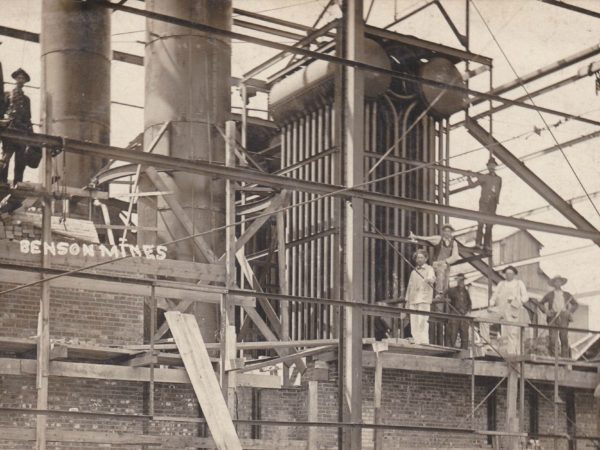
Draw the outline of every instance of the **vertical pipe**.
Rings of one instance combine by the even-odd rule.
[[[107,8],[88,2],[73,0],[42,0],[41,60],[42,72],[42,120],[44,132],[69,138],[106,144],[110,143],[110,113],[111,13]],[[57,159],[56,167],[61,178],[60,183],[75,187],[86,187],[90,182],[90,178],[106,163],[102,158],[63,152]],[[83,208],[74,212],[85,218]]]
[[[203,160],[220,163],[224,162],[225,144],[215,126],[223,127],[230,114],[231,43],[229,38],[214,35],[164,22],[147,19],[147,44],[145,50],[145,77],[144,142],[150,142],[165,122],[172,121],[169,142],[162,142],[155,147],[155,153],[193,160]],[[225,224],[225,180],[181,172],[177,172],[166,176],[165,180],[177,190],[174,197],[192,221],[194,232],[201,232]],[[197,22],[209,24],[218,28],[231,29],[232,21],[232,6],[230,0],[146,0],[146,10]],[[217,332],[217,310],[216,306],[196,302],[194,306],[194,311],[206,340],[210,342]],[[178,237],[189,234],[181,226],[172,210],[162,211],[162,216],[167,225],[166,229],[159,223],[159,235],[165,236],[170,228]],[[170,252],[169,257],[182,260],[193,260],[194,256],[189,242],[183,241]],[[224,231],[204,236],[215,254],[222,254],[224,250]]]
[[[155,387],[155,366],[154,362],[155,352],[155,334],[157,330],[157,300],[155,292],[155,285],[153,284],[151,288],[150,309],[150,351],[151,355],[150,374],[150,378],[148,398],[148,414],[153,417],[155,413],[155,401],[154,397]]]

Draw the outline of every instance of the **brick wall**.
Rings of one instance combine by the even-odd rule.
[[[101,344],[110,344],[141,343],[143,338],[143,298],[137,296],[117,295],[109,293],[51,287],[50,330],[52,339],[63,339],[74,342]],[[35,286],[4,295],[0,304],[0,335],[12,337],[30,337],[36,335],[39,307],[40,287]],[[0,282],[0,290],[12,288],[15,284]]]

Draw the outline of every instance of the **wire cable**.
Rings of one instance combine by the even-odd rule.
[[[599,218],[600,216],[600,211],[596,206],[571,162],[562,148],[551,128],[539,109],[536,110],[545,127],[548,131],[568,165],[589,201],[592,205]],[[517,79],[521,85],[532,105],[537,107],[533,99],[525,85],[522,81],[511,61],[480,11],[476,4],[475,0],[471,0],[471,3],[494,41]]]

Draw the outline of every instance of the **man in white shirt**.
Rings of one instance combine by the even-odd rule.
[[[500,320],[506,315],[510,307],[517,308],[521,308],[527,301],[529,297],[524,283],[520,280],[516,278],[518,271],[514,266],[508,266],[502,270],[505,280],[500,281],[496,287],[490,300],[490,308],[479,312],[473,315],[476,317],[492,320]],[[489,323],[479,323],[479,332],[484,341],[490,341]]]
[[[436,277],[433,268],[427,264],[427,253],[423,250],[417,250],[413,256],[416,264],[410,276],[406,293],[406,300],[407,308],[422,311],[430,311],[431,304],[433,299],[433,294]],[[429,338],[428,315],[412,314],[410,316],[411,331],[413,338],[415,344],[429,344]]]
[[[425,236],[418,236],[411,232],[409,238],[414,241],[419,240],[425,241],[433,245],[434,249],[434,253],[432,265],[436,277],[435,290],[435,297],[431,309],[436,312],[447,312],[445,300],[449,286],[449,282],[450,264],[460,259],[457,243],[453,236],[454,229],[451,225],[447,224],[442,226],[441,235]],[[439,345],[444,345],[444,334],[443,321],[432,319],[430,322],[430,342]]]

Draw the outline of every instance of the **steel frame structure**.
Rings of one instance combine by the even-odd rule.
[[[448,430],[438,427],[414,427],[399,425],[365,424],[357,412],[361,407],[360,389],[352,389],[358,381],[356,367],[361,366],[363,341],[353,332],[363,314],[396,316],[413,311],[402,308],[370,305],[361,302],[362,290],[351,288],[360,253],[355,236],[362,228],[362,220],[356,222],[361,212],[361,203],[366,200],[382,205],[512,226],[600,241],[600,233],[583,223],[583,230],[476,212],[432,203],[412,202],[406,199],[371,194],[361,187],[362,169],[358,161],[352,158],[358,144],[351,135],[344,136],[345,175],[340,184],[313,182],[254,171],[237,165],[236,158],[235,125],[228,123],[226,131],[227,147],[227,161],[225,166],[204,162],[195,162],[157,155],[137,153],[123,149],[39,134],[26,135],[7,130],[0,130],[0,136],[70,152],[108,157],[112,159],[147,165],[159,170],[178,170],[224,177],[227,181],[226,270],[225,288],[221,293],[221,314],[220,372],[224,394],[231,405],[237,375],[231,367],[237,351],[236,332],[232,322],[234,308],[239,307],[239,297],[276,302],[281,305],[279,323],[285,323],[286,305],[291,301],[330,305],[341,309],[339,326],[345,328],[337,343],[340,370],[346,375],[340,402],[345,398],[349,399],[338,422],[237,421],[241,423],[283,426],[334,427],[344,431],[340,435],[340,448],[360,448],[360,432],[362,428],[430,431],[475,432],[474,427]],[[340,226],[343,230],[347,281],[344,295],[332,300],[289,295],[285,273],[285,242],[282,238],[283,215],[278,209],[264,215],[277,217],[280,294],[264,293],[257,289],[236,289],[236,240],[235,230],[236,216],[235,191],[241,186],[237,183],[255,183],[274,189],[285,189],[338,198],[345,203],[346,214]],[[364,33],[406,41],[407,37],[368,27],[363,30],[361,0],[350,0],[344,17],[343,38],[330,33],[334,26],[330,24],[318,30],[296,24],[294,28],[310,34],[305,37],[239,21],[238,25],[264,32],[301,39],[297,46],[279,46],[282,51],[310,58],[321,58],[346,66],[346,75],[339,79],[346,88],[347,116],[356,121],[353,126],[360,126],[360,110],[365,104],[359,92],[361,70],[382,70],[356,62],[361,49],[354,47]],[[49,280],[66,275],[52,270],[47,259],[43,257],[40,268],[42,291],[40,303],[41,321],[36,370],[39,388],[37,408],[32,411],[18,410],[37,415],[37,448],[45,448],[46,434],[45,420],[48,415],[62,413],[48,409],[48,378],[50,373],[49,302]],[[43,204],[43,240],[48,241],[51,237],[50,231],[51,165],[47,150],[41,196]],[[334,57],[300,48],[321,36],[334,36],[338,53]],[[508,361],[508,376],[512,385],[520,378],[521,387],[520,412],[524,413],[523,395],[525,359],[522,352],[518,362]],[[150,392],[154,390],[157,340],[161,337],[152,332],[149,344],[149,372]],[[437,46],[436,49],[484,64],[492,62],[468,52],[468,26],[465,38],[467,52]],[[149,415],[127,415],[71,413],[75,415],[106,416],[125,416],[142,420],[176,420],[176,418],[155,418],[151,399]],[[525,106],[518,101],[510,101],[496,96],[497,90],[491,90],[488,94],[466,91],[488,101],[499,100],[510,106]],[[156,324],[156,282],[149,281],[151,286],[150,302],[152,330],[158,332]],[[281,26],[294,27],[291,23],[244,11],[238,13],[270,22]],[[596,436],[571,436],[549,434],[541,436],[557,439],[573,438],[598,440]],[[115,60],[139,64],[144,62],[130,56],[112,54]],[[556,393],[559,385],[559,359],[555,357],[553,379]],[[457,316],[437,313],[417,313],[449,320]],[[124,11],[135,9],[98,0],[106,6]],[[248,112],[244,106],[242,113],[243,137],[248,121]],[[32,33],[26,35],[4,30],[0,30],[33,42]],[[510,429],[502,435],[523,436],[523,430]],[[245,76],[240,82],[243,90],[255,81]],[[271,334],[274,339],[256,346],[276,346],[277,335]],[[285,352],[279,359],[294,360],[295,353]],[[307,343],[298,341],[285,344],[291,347],[304,347]],[[383,367],[377,350],[376,369],[380,374]],[[474,385],[476,363],[473,355],[471,378]],[[562,327],[537,325],[537,328],[558,330]],[[414,45],[425,45],[424,41],[409,40]],[[476,409],[472,390],[472,416]],[[375,434],[376,449],[382,435]],[[73,272],[84,276],[85,267]],[[463,317],[473,327],[475,321]],[[280,334],[283,339],[287,331],[282,328]],[[565,116],[564,112],[545,111]],[[259,324],[261,317],[251,316]],[[592,331],[570,328],[569,331]],[[429,82],[413,78],[413,82]],[[181,24],[185,26],[200,26],[197,24]],[[509,407],[517,410],[516,402]],[[208,32],[218,32],[205,27]],[[156,20],[169,20],[163,17]]]

